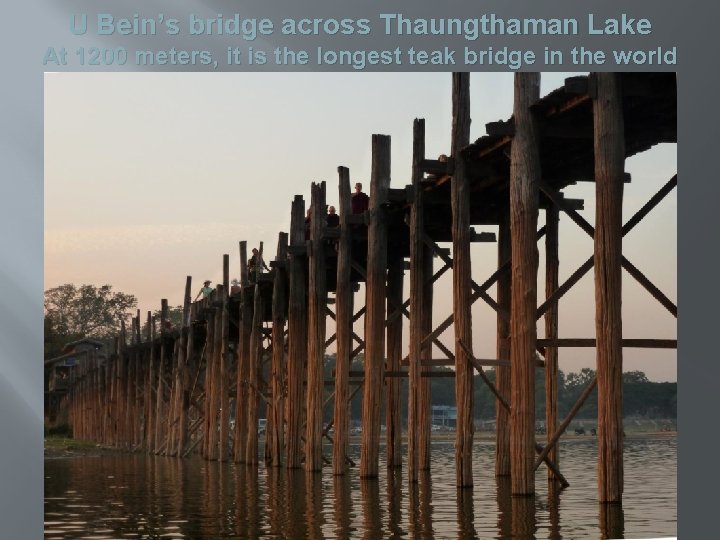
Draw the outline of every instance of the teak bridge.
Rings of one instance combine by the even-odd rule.
[[[163,299],[159,325],[148,312],[145,336],[141,335],[140,311],[133,320],[129,340],[124,325],[113,354],[103,361],[92,350],[75,366],[67,404],[75,437],[127,449],[178,457],[199,453],[207,460],[231,460],[251,466],[259,465],[258,409],[262,399],[267,411],[264,451],[265,465],[319,471],[327,463],[339,476],[355,465],[349,455],[349,400],[362,391],[361,477],[378,476],[384,407],[385,460],[389,468],[401,467],[400,377],[408,377],[407,466],[411,483],[430,465],[430,383],[434,366],[454,366],[457,413],[455,450],[457,487],[472,487],[473,387],[476,372],[497,398],[495,475],[510,476],[513,495],[533,494],[536,471],[544,462],[551,480],[568,485],[559,468],[558,440],[594,386],[598,391],[598,497],[601,502],[621,502],[623,485],[622,362],[625,347],[677,348],[676,339],[623,339],[621,311],[621,275],[623,268],[677,318],[677,307],[622,252],[622,240],[677,184],[676,173],[627,223],[622,223],[623,183],[630,181],[624,160],[657,144],[677,141],[676,79],[673,73],[598,73],[566,79],[565,85],[540,99],[538,73],[516,73],[513,115],[508,121],[487,124],[487,135],[470,144],[469,73],[455,73],[453,77],[452,141],[448,158],[426,158],[424,120],[416,119],[413,126],[412,184],[402,189],[390,189],[390,136],[373,135],[369,209],[353,215],[350,170],[339,166],[339,227],[326,227],[326,183],[312,183],[308,224],[304,198],[294,196],[290,231],[279,233],[276,256],[267,274],[248,269],[246,242],[240,242],[241,285],[229,286],[229,255],[223,257],[223,281],[207,299],[191,302],[191,277],[187,277],[181,329],[168,327],[168,301]],[[596,376],[564,420],[557,417],[558,348],[596,347]],[[557,301],[593,268],[595,277],[595,338],[559,339]],[[558,278],[558,225],[561,212],[594,239],[594,253],[561,284]],[[491,359],[478,358],[473,354],[471,306],[481,299],[497,312],[497,356]],[[471,242],[497,242],[497,270],[481,283],[471,279]],[[446,320],[433,320],[433,284],[448,270],[453,274],[453,312]],[[596,182],[595,225],[588,223],[578,212],[584,201],[565,198],[561,189],[580,181]],[[545,369],[547,437],[536,441],[535,370]],[[338,353],[333,380],[323,380],[324,350],[335,341]],[[545,261],[545,298],[538,300],[538,243],[544,237]],[[409,319],[409,352],[402,349],[403,318]],[[454,330],[454,344],[448,348],[438,337],[451,326]],[[351,372],[351,360],[363,351],[363,372]],[[472,225],[496,225],[499,234],[477,233]],[[365,282],[365,304],[356,306],[358,282]],[[323,409],[333,402],[333,421],[324,425]],[[357,336],[352,326],[364,316],[364,336]],[[409,268],[409,299],[403,299],[403,279]],[[326,336],[327,316],[335,320],[336,333]],[[544,317],[544,336],[537,336],[536,322]],[[332,445],[332,455],[323,454],[324,439]],[[485,374],[488,367],[495,369],[494,384]],[[443,358],[432,358],[433,349],[441,351]],[[438,246],[451,241],[452,250]],[[487,294],[494,284],[497,297]]]

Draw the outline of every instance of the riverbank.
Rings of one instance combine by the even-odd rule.
[[[114,448],[105,446],[89,441],[78,441],[71,438],[57,436],[57,437],[50,436],[44,438],[44,458],[95,457],[110,454],[120,453],[124,451]]]

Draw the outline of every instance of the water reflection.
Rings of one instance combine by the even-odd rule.
[[[511,524],[512,538],[526,540],[535,539],[536,526],[535,505],[536,504],[535,495],[528,495],[524,496],[511,496]]]
[[[352,489],[350,476],[346,474],[339,476],[333,476],[333,507],[335,523],[336,524],[334,532],[337,538],[349,538],[353,536],[353,532],[352,521],[353,517],[352,498]]]
[[[624,512],[621,504],[615,503],[599,504],[600,509],[599,516],[599,520],[602,539],[617,539],[624,538]]]
[[[458,539],[470,539],[479,538],[474,523],[474,506],[473,489],[457,489],[457,507]]]
[[[540,473],[534,497],[512,497],[509,477],[493,478],[493,447],[489,444],[478,444],[475,488],[459,490],[455,487],[452,445],[433,447],[433,472],[421,471],[416,484],[407,481],[407,471],[382,469],[380,479],[360,479],[356,467],[344,476],[333,476],[330,467],[318,474],[307,474],[303,471],[208,462],[196,458],[182,460],[144,455],[114,455],[92,458],[46,460],[45,539],[90,537],[100,539],[127,537],[209,539],[236,538],[527,538],[606,538],[676,536],[676,495],[675,491],[676,449],[674,440],[643,441],[636,446],[626,440],[627,451],[624,505],[597,505],[595,474],[587,464],[595,459],[596,451],[593,441],[578,441],[563,449],[563,470],[572,487],[561,491]]]

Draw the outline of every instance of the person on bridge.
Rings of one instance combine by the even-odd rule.
[[[352,214],[361,214],[367,211],[369,207],[369,196],[362,191],[362,183],[355,183],[355,193],[352,194],[351,204],[352,206]]]
[[[205,282],[204,280],[204,286],[201,288],[196,297],[195,300],[196,302],[202,295],[202,298],[206,298],[210,296],[214,289],[210,286],[211,282],[210,280],[206,280]]]

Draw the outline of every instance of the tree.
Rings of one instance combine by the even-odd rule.
[[[90,337],[101,339],[119,333],[121,320],[127,322],[138,301],[134,295],[112,291],[112,286],[108,285],[97,287],[93,285],[82,285],[78,287],[72,284],[65,284],[45,291],[44,297],[45,328],[51,330],[53,338],[60,339],[65,338]]]
[[[640,371],[631,371],[623,373],[623,382],[633,384],[644,383],[648,383],[650,382],[644,372]]]

